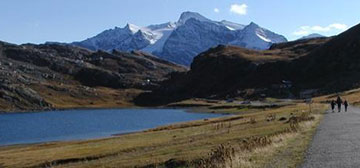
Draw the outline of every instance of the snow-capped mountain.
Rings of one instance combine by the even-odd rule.
[[[268,49],[273,43],[286,42],[286,38],[280,35],[276,34],[253,23],[247,26],[227,21],[213,21],[195,12],[183,12],[178,21],[144,27],[140,27],[133,24],[128,24],[123,28],[116,27],[105,31],[93,37],[80,42],[74,42],[73,45],[84,47],[93,50],[103,50],[110,51],[114,49],[125,51],[140,50],[154,54],[161,58],[185,65],[190,65],[194,57],[200,53],[220,44],[231,44],[253,49]]]
[[[316,33],[312,33],[314,34],[310,34],[306,36],[301,37],[299,40],[309,39],[316,38],[326,37],[326,36]]]
[[[186,11],[188,12],[183,12],[180,17],[177,23],[179,25],[185,24],[186,21],[190,19],[195,19],[202,22],[214,22],[209,19],[203,16],[198,13],[194,12],[192,12]]]
[[[104,50],[109,51],[115,49],[125,51],[139,50],[147,48],[154,45],[158,45],[157,43],[161,39],[166,39],[168,35],[176,26],[175,24],[169,22],[169,23],[158,25],[152,25],[148,27],[140,27],[133,24],[127,24],[124,28],[120,28],[116,27],[112,29],[107,30],[93,37],[80,42],[75,42],[71,44],[75,45],[87,48],[91,50]],[[147,51],[152,52],[150,49]]]
[[[230,42],[230,44],[239,46],[252,49],[256,49],[261,50],[268,49],[273,43],[277,43],[286,42],[287,40],[285,37],[274,33],[266,29],[262,28],[258,25],[252,22],[250,24],[243,29],[237,31],[237,35],[236,40]]]
[[[245,28],[245,25],[240,24],[231,22],[230,21],[222,20],[220,23],[226,26],[228,29],[233,30],[240,30]]]
[[[217,24],[218,23],[200,21],[194,18],[187,20],[184,24],[180,26],[175,30],[171,34],[164,45],[162,52],[154,52],[154,55],[157,55],[162,58],[168,60],[181,64],[186,65],[190,65],[194,57],[200,53],[214,46],[221,44],[226,44],[230,41],[235,40],[235,34],[225,26]]]

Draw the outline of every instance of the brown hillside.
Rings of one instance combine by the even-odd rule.
[[[222,98],[230,96],[242,96],[246,95],[249,89],[265,90],[275,84],[281,84],[282,79],[287,79],[287,68],[289,68],[289,63],[297,59],[305,56],[318,47],[325,43],[330,39],[324,38],[318,39],[304,40],[280,44],[273,46],[270,50],[262,51],[257,51],[231,46],[218,46],[198,55],[194,60],[191,66],[191,70],[186,73],[174,74],[171,79],[164,82],[161,88],[151,93],[144,94],[136,99],[139,104],[146,104],[148,99],[159,100],[158,104],[165,104],[170,102],[193,97]]]
[[[0,56],[1,60],[0,77],[0,111],[7,111],[38,110],[54,108],[103,107],[110,107],[129,106],[132,99],[143,90],[152,88],[157,86],[159,82],[167,78],[167,74],[177,71],[185,71],[186,69],[180,66],[159,59],[149,54],[137,52],[129,53],[125,53],[116,51],[109,53],[101,51],[93,52],[77,47],[58,45],[53,44],[39,45],[25,44],[27,45],[15,45],[3,42],[0,42]]]

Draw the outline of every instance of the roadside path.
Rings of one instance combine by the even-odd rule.
[[[355,107],[350,106],[347,112],[342,111],[341,113],[336,112],[327,111],[317,130],[309,149],[306,154],[305,163],[300,167],[307,168],[356,168],[360,167],[360,109]]]

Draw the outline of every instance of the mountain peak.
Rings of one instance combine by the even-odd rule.
[[[136,25],[129,23],[125,26],[125,30],[126,29],[133,33],[133,34],[139,31],[140,29],[140,27]]]
[[[194,12],[186,11],[188,12],[183,12],[180,17],[178,21],[178,23],[183,24],[188,20],[192,18],[193,18],[200,21],[207,21],[207,22],[211,21],[211,20],[205,17],[198,13]]]
[[[251,27],[256,28],[261,27],[259,25],[253,22],[252,22],[246,27]]]

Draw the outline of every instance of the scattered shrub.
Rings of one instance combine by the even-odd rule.
[[[256,122],[256,119],[253,117],[250,118],[250,123],[253,124],[257,123]]]
[[[266,121],[270,122],[271,121],[275,121],[276,119],[276,114],[268,114],[266,117]]]
[[[284,121],[288,119],[285,117],[282,117],[278,120],[280,121]]]

